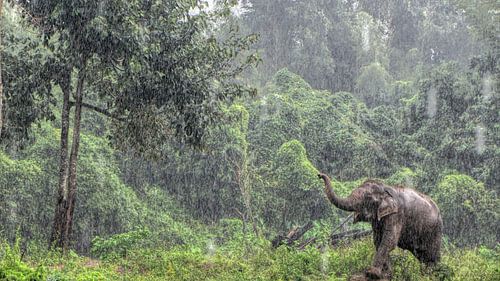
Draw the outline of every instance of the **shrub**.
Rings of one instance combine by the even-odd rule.
[[[467,175],[457,174],[452,174],[444,177],[433,192],[432,196],[436,201],[442,213],[445,234],[449,235],[453,242],[460,246],[472,245],[474,246],[482,244],[493,245],[498,241],[498,233],[500,233],[500,227],[498,223],[500,214],[500,202],[494,193],[486,189],[482,183],[476,181]]]
[[[20,250],[19,245],[19,239],[17,239],[13,247],[10,247],[9,243],[3,242],[0,245],[0,280],[17,281],[39,281],[46,280],[46,276],[45,269],[41,266],[34,268],[32,268],[21,260]]]
[[[91,250],[92,254],[102,259],[111,259],[122,258],[127,256],[127,252],[134,248],[138,247],[149,235],[151,233],[145,229],[141,229],[133,231],[114,235],[106,239],[99,237],[95,237],[92,242],[92,246]]]

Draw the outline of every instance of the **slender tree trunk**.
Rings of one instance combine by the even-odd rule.
[[[85,78],[85,71],[84,69],[80,71],[78,79],[75,97],[75,106],[73,130],[73,136],[72,147],[69,161],[68,190],[67,204],[65,216],[65,220],[63,236],[63,249],[65,250],[68,248],[72,229],[74,209],[75,208],[77,184],[77,163],[80,138],[80,132],[81,114],[83,95],[83,86]]]
[[[245,167],[243,177],[243,188],[245,196],[245,202],[247,206],[247,210],[248,216],[252,224],[252,227],[255,234],[257,236],[259,235],[257,226],[254,217],[251,202],[251,197],[250,193],[248,189],[248,169],[246,161],[244,162]]]
[[[247,160],[248,159],[244,158],[241,164],[241,166],[237,164],[236,167],[236,176],[239,188],[243,198],[244,206],[245,204],[246,213],[245,217],[250,220],[251,224],[252,224],[253,230],[256,236],[258,236],[258,230],[253,216],[253,212],[251,206],[251,199],[250,194],[248,190],[248,165]]]
[[[80,138],[80,131],[81,115],[83,96],[83,89],[85,78],[85,69],[79,71],[77,85],[74,95],[75,102],[74,103],[75,107],[73,125],[73,135],[71,151],[68,159],[69,118],[70,114],[70,96],[71,90],[69,82],[70,78],[61,86],[63,94],[63,108],[61,118],[61,135],[60,158],[59,181],[58,192],[51,237],[50,241],[51,245],[66,251],[69,245],[72,226],[74,209],[76,200],[77,178],[77,162]]]
[[[59,175],[59,181],[57,199],[53,222],[52,233],[50,239],[50,246],[62,247],[63,238],[62,233],[64,222],[64,216],[66,207],[67,195],[68,162],[68,144],[69,126],[70,104],[69,102],[71,89],[69,84],[70,82],[68,77],[68,81],[61,85],[61,87],[63,94],[63,104],[61,118],[61,133],[60,144]]]
[[[0,136],[1,138],[3,123],[3,91],[2,72],[1,63],[2,59],[1,55],[2,43],[2,26],[0,23]],[[0,0],[0,22],[2,18],[3,3],[3,0]]]

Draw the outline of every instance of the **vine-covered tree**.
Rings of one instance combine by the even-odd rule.
[[[272,209],[277,212],[275,218],[266,218],[277,220],[282,229],[287,229],[296,224],[303,224],[309,221],[321,218],[327,211],[330,207],[327,201],[325,201],[322,192],[321,185],[317,178],[318,171],[308,159],[305,148],[301,142],[297,140],[292,140],[282,144],[275,154],[273,162],[273,174],[276,186],[270,186],[270,193],[274,194],[273,198],[280,199],[276,202],[271,202]]]
[[[90,109],[110,117],[117,121],[112,137],[118,142],[145,151],[157,142],[173,136],[195,145],[202,141],[205,127],[216,120],[219,104],[251,91],[233,79],[255,60],[254,56],[243,57],[239,56],[253,41],[253,36],[241,37],[235,35],[235,29],[231,29],[225,40],[219,41],[207,29],[208,25],[227,16],[230,11],[228,4],[213,12],[206,12],[203,2],[180,0],[149,3],[138,1],[19,1],[37,24],[53,57],[44,64],[44,76],[60,88],[62,93],[60,162],[58,197],[55,212],[51,243],[66,249],[69,245],[77,193],[77,163],[79,148],[82,108]],[[69,155],[70,110],[74,106],[74,111],[71,148]],[[85,95],[93,91],[100,99],[92,104],[85,102]]]

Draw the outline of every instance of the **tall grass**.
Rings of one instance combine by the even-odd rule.
[[[130,240],[130,236],[122,235],[108,238],[115,241],[99,241],[103,249],[94,249],[100,258],[83,257],[71,252],[65,255],[58,252],[39,249],[39,254],[21,258],[19,243],[13,245],[3,242],[0,247],[0,280],[172,280],[347,280],[354,274],[361,273],[369,266],[373,256],[374,248],[370,239],[361,240],[334,248],[330,247],[311,246],[303,250],[282,246],[274,250],[266,240],[248,236],[235,238],[217,246],[217,239],[212,238],[206,247],[185,245],[166,249],[150,247],[144,247],[144,243],[120,243],[120,239]],[[460,249],[449,247],[444,253],[442,262],[435,268],[424,268],[410,253],[397,249],[390,254],[393,267],[393,280],[500,280],[500,247],[490,249],[482,247],[474,249]],[[120,246],[115,253],[111,246],[114,242]],[[31,248],[30,253],[38,252]]]

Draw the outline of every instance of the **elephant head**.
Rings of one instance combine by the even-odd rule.
[[[354,222],[364,221],[369,222],[376,220],[380,221],[385,216],[398,212],[397,195],[396,190],[391,187],[386,186],[377,181],[371,180],[365,181],[361,186],[357,188],[346,198],[341,198],[336,195],[332,189],[331,182],[327,175],[323,174],[319,174],[318,177],[324,180],[325,186],[325,192],[330,202],[340,209],[347,211],[355,212]]]

